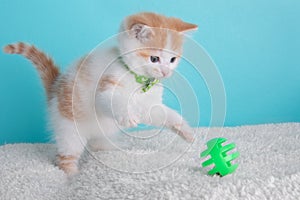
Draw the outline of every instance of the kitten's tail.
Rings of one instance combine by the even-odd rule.
[[[35,47],[24,43],[20,42],[15,44],[10,44],[4,47],[4,52],[11,54],[20,54],[22,55],[31,61],[38,71],[39,74],[42,80],[47,93],[48,99],[50,99],[52,86],[59,74],[60,74],[59,69],[54,63],[52,59],[47,55]]]

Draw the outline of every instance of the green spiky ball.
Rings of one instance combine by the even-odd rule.
[[[231,164],[231,161],[239,157],[239,152],[235,152],[231,154],[226,154],[230,151],[232,150],[237,146],[233,143],[231,143],[224,146],[221,144],[227,141],[227,139],[223,138],[215,138],[210,140],[205,144],[207,145],[207,149],[203,151],[200,155],[201,159],[205,157],[210,156],[210,158],[202,163],[202,167],[206,167],[211,165],[214,164],[215,166],[209,171],[208,172],[209,175],[213,175],[218,174],[216,175],[224,176],[226,175],[234,172],[238,166],[238,164]]]

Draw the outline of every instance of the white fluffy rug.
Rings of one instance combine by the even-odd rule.
[[[85,153],[80,162],[81,174],[68,179],[53,163],[55,156],[55,148],[53,144],[11,144],[0,146],[0,200],[21,199],[52,199],[85,199],[89,200],[98,199],[227,199],[300,199],[300,123],[287,123],[270,125],[248,126],[233,128],[212,129],[204,128],[197,129],[197,141],[190,146],[171,133],[167,132],[149,139],[137,140],[123,138],[123,151],[105,151],[94,153]],[[205,174],[206,170],[201,168],[200,152],[205,148],[204,144],[208,139],[220,136],[225,137],[230,141],[236,143],[240,156],[237,161],[240,165],[235,173],[221,178],[217,176],[212,177]]]

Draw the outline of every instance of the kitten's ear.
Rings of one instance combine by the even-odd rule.
[[[179,32],[186,33],[186,32],[195,31],[198,29],[198,26],[194,24],[189,23],[185,23],[185,22],[178,28],[180,29]]]
[[[185,33],[187,32],[194,31],[198,29],[198,26],[194,24],[188,23],[176,18],[171,18],[173,26],[175,27],[173,28],[179,32]]]
[[[151,28],[151,27],[148,26],[143,24],[135,24],[131,27],[130,31],[130,35],[131,34],[137,39],[142,42],[144,42],[150,39],[151,39],[151,38],[154,34],[154,33]]]

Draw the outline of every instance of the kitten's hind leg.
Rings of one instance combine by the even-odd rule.
[[[78,161],[82,153],[83,152],[87,142],[86,138],[82,136],[81,135],[77,130],[75,125],[73,121],[65,118],[62,118],[56,123],[54,128],[56,133],[55,137],[57,148],[58,153],[56,161],[57,166],[61,169],[68,175],[73,175],[78,173],[79,172],[78,167]]]

